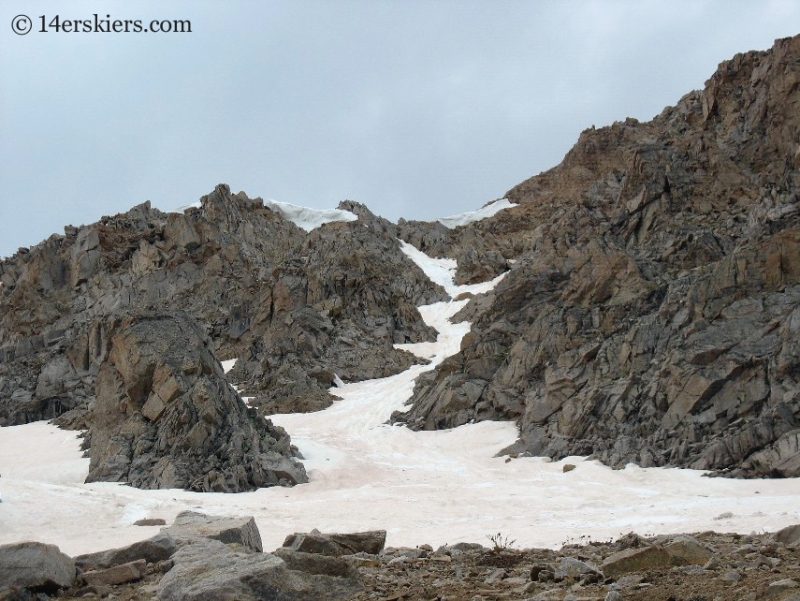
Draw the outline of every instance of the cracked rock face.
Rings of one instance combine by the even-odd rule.
[[[474,321],[460,353],[419,378],[408,411],[393,418],[420,429],[450,428],[473,420],[514,419],[520,426],[520,440],[510,451],[561,458],[572,455],[591,455],[610,465],[682,466],[747,477],[800,477],[800,206],[797,199],[800,186],[800,36],[777,41],[771,51],[743,53],[722,64],[701,92],[691,92],[647,124],[632,119],[584,132],[560,165],[518,185],[505,195],[518,205],[484,221],[445,233],[434,226],[407,233],[416,244],[451,253],[465,279],[475,261],[467,251],[473,238],[482,240],[475,252],[497,251],[513,263],[510,272],[489,298],[474,302],[460,316]]]
[[[101,325],[111,318],[148,310],[185,311],[207,331],[218,359],[241,358],[230,377],[264,414],[316,410],[329,406],[333,398],[328,392],[335,373],[346,382],[395,374],[420,360],[392,346],[397,342],[435,341],[435,332],[424,324],[415,306],[448,298],[398,247],[396,227],[353,201],[341,206],[360,215],[356,223],[330,223],[306,232],[262,203],[221,183],[196,206],[183,213],[163,213],[146,203],[82,228],[66,226],[64,235],[54,235],[31,249],[24,249],[0,263],[0,426],[58,417],[70,411],[83,412],[92,404],[104,336]],[[65,420],[80,428],[92,417],[72,414]]]
[[[99,367],[91,428],[90,469],[87,481],[127,482],[139,488],[182,488],[195,491],[238,492],[271,485],[291,485],[308,481],[303,466],[293,459],[288,434],[247,408],[225,379],[221,366],[210,351],[210,342],[196,323],[184,312],[162,312],[136,315],[115,320],[107,325],[107,351]]]

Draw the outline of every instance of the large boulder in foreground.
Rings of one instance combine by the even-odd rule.
[[[173,488],[210,492],[237,492],[275,485],[291,485],[308,481],[304,467],[292,457],[289,437],[284,430],[261,418],[245,405],[226,380],[221,366],[210,350],[210,341],[198,325],[184,312],[159,312],[117,318],[105,326],[106,349],[97,377],[96,402],[91,421],[90,471],[86,482],[101,481],[126,482],[136,487],[148,489]]]
[[[173,556],[174,566],[159,583],[157,591],[158,599],[162,601],[207,601],[219,599],[235,599],[239,601],[254,601],[262,599],[280,599],[286,601],[329,601],[349,599],[364,589],[356,578],[331,576],[290,569],[282,559],[273,554],[236,552],[220,541],[209,539],[196,541],[182,548]]]
[[[21,542],[0,546],[0,586],[14,586],[40,590],[54,590],[71,586],[76,578],[76,568],[74,560],[60,551],[57,546],[36,542]]]
[[[168,559],[177,549],[176,541],[164,531],[151,538],[134,543],[128,546],[78,556],[74,558],[77,567],[84,571],[93,570],[102,570],[125,564],[143,560],[149,563],[155,563]]]
[[[175,540],[178,546],[183,546],[202,539],[212,539],[228,544],[240,545],[242,550],[260,553],[263,549],[259,531],[253,517],[239,517],[209,516],[201,513],[190,511],[183,511],[177,515],[172,525],[167,528],[162,529],[162,535],[166,535]]]

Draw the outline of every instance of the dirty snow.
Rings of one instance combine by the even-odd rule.
[[[111,483],[83,484],[89,461],[80,457],[77,433],[62,431],[44,422],[0,429],[0,544],[28,539],[54,543],[72,555],[124,545],[154,535],[159,527],[133,527],[133,522],[143,517],[164,518],[169,524],[179,511],[190,509],[211,514],[255,516],[266,550],[279,547],[287,534],[317,528],[324,531],[388,530],[388,545],[442,544],[469,541],[489,545],[488,536],[499,532],[515,540],[518,547],[536,546],[555,547],[586,535],[598,541],[636,530],[639,534],[689,532],[711,529],[728,532],[772,531],[800,521],[800,479],[764,480],[709,479],[692,470],[634,467],[616,471],[579,457],[553,463],[540,458],[507,459],[493,456],[516,439],[515,425],[505,422],[481,422],[446,431],[418,432],[385,424],[392,411],[402,408],[412,391],[415,377],[458,350],[461,338],[469,329],[469,323],[452,324],[448,321],[467,301],[437,303],[420,309],[423,318],[440,332],[437,342],[401,345],[431,361],[392,377],[343,385],[334,391],[341,400],[319,413],[273,416],[273,422],[286,428],[304,456],[311,483],[290,488],[273,488],[232,495],[167,490],[149,491]],[[454,267],[450,262],[422,257],[403,247],[433,279],[441,280],[452,296],[469,289],[444,280]],[[565,474],[561,469],[567,461],[578,468]]]

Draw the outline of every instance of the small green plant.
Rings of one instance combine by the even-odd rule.
[[[492,552],[497,553],[501,551],[509,549],[513,546],[516,541],[515,539],[510,539],[510,537],[502,535],[499,531],[496,535],[487,535],[487,538],[491,541],[493,545]]]

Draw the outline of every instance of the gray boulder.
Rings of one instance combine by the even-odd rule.
[[[288,536],[283,543],[283,547],[302,552],[334,556],[348,555],[362,552],[375,555],[383,550],[386,538],[386,531],[383,530],[344,534],[324,534],[315,529],[309,533],[296,533]]]
[[[671,556],[660,546],[651,546],[649,547],[627,549],[613,554],[605,559],[602,565],[602,572],[608,577],[617,578],[625,574],[640,571],[672,566]]]
[[[144,559],[147,563],[154,563],[168,559],[178,549],[175,540],[164,531],[153,537],[125,547],[77,556],[75,560],[76,566],[85,571],[103,569]]]
[[[217,540],[225,544],[232,544],[239,545],[246,551],[261,553],[263,549],[259,531],[253,517],[234,517],[212,516],[190,511],[186,511],[179,513],[172,525],[167,528],[162,529],[162,535],[175,540],[180,547],[200,540],[209,539]]]
[[[162,579],[158,586],[157,593],[159,601],[216,601],[220,600],[253,601],[264,599],[279,599],[283,601],[331,601],[349,599],[364,588],[356,579],[313,574],[289,569],[282,559],[272,554],[235,552],[219,541],[207,539],[191,543],[181,549],[173,556],[174,566]]]
[[[800,523],[783,528],[774,534],[774,541],[788,545],[800,544]]]
[[[680,535],[675,537],[663,547],[672,559],[672,563],[677,566],[688,565],[698,565],[703,566],[712,558],[713,552],[698,541],[694,537],[687,535]]]
[[[44,590],[52,590],[69,587],[73,584],[76,576],[76,568],[74,560],[60,551],[57,546],[45,544],[38,542],[19,542],[0,546],[0,585],[13,586]]]

